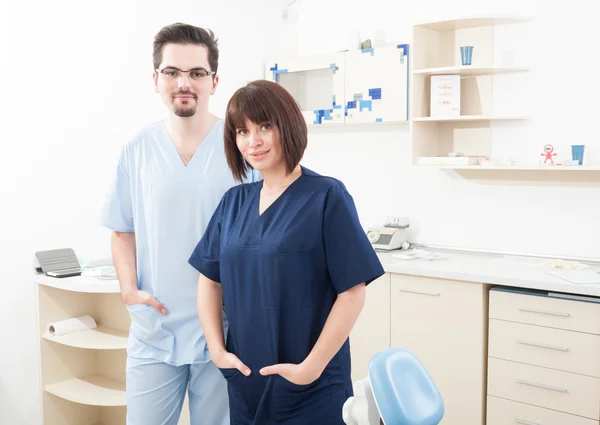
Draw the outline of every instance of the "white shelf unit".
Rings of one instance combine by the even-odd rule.
[[[37,299],[42,398],[43,425],[126,425],[125,367],[128,330],[130,325],[130,317],[120,297],[118,280],[105,281],[94,278],[73,277],[69,278],[55,278],[39,275],[35,277]],[[98,325],[96,329],[58,336],[50,335],[47,331],[47,324],[84,315],[91,315]]]
[[[501,171],[505,170],[520,171],[537,171],[560,172],[594,171],[600,171],[600,166],[583,166],[539,165],[540,166],[533,165],[529,166],[525,165],[522,166],[518,165],[513,166],[509,165],[423,165],[421,167],[462,170],[494,170]]]
[[[528,68],[522,67],[492,66],[461,66],[448,66],[432,68],[417,69],[413,70],[413,74],[430,76],[433,75],[451,75],[474,76],[478,76],[502,74],[528,71]]]
[[[503,116],[481,115],[462,115],[455,117],[422,117],[414,118],[412,122],[454,122],[477,121],[481,121],[520,120],[524,120],[528,118],[525,116]]]
[[[102,350],[121,350],[127,348],[127,332],[118,329],[114,329],[106,326],[100,326],[92,330],[79,332],[71,334],[55,336],[44,332],[43,337],[47,340],[73,347]]]
[[[492,124],[497,121],[519,121],[526,120],[527,116],[516,114],[496,114],[493,110],[493,78],[498,75],[529,71],[527,67],[495,63],[494,28],[499,25],[526,23],[529,17],[472,17],[419,24],[413,27],[413,48],[411,80],[411,128],[413,164],[418,164],[418,157],[447,157],[450,152],[460,152],[468,156],[491,157]],[[461,76],[460,91],[460,116],[452,117],[430,117],[431,77],[437,75],[457,75]],[[472,65],[466,66],[461,65],[460,50],[461,45],[474,45]]]
[[[419,27],[436,31],[452,31],[487,27],[499,25],[514,24],[525,22],[531,20],[531,17],[514,15],[500,15],[496,16],[466,16],[459,18],[418,24]]]

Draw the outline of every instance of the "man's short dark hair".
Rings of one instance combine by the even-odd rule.
[[[164,27],[157,33],[154,39],[153,50],[153,56],[154,70],[158,69],[162,61],[163,49],[165,45],[170,43],[183,45],[188,44],[202,45],[206,47],[208,51],[208,60],[211,68],[209,71],[217,72],[219,55],[218,44],[218,40],[212,31],[188,24],[180,23],[175,23]]]

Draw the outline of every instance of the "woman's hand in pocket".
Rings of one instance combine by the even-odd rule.
[[[240,371],[243,375],[248,376],[251,374],[251,370],[234,354],[226,351],[227,350],[223,350],[214,355],[211,355],[213,363],[220,369],[236,369]]]
[[[277,364],[265,367],[260,370],[260,374],[264,376],[278,374],[286,380],[296,385],[309,385],[318,379],[323,371],[307,365],[306,363],[296,364],[283,363],[281,364]]]

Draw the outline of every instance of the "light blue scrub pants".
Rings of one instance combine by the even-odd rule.
[[[170,365],[162,362],[152,363],[146,359],[127,358],[126,384],[127,408],[127,425],[177,425],[180,415],[186,392],[188,390],[191,425],[229,425],[230,421],[229,412],[229,403],[226,381],[221,372],[212,362],[179,366]]]

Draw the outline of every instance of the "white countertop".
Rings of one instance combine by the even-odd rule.
[[[542,266],[543,259],[530,257],[516,257],[500,255],[446,251],[430,250],[446,257],[442,259],[429,261],[420,259],[404,260],[392,257],[394,253],[377,252],[386,272],[454,280],[560,292],[579,295],[600,296],[600,284],[576,284],[552,275],[548,273],[549,268]],[[108,293],[120,293],[118,280],[100,280],[95,277],[79,277],[57,278],[41,275],[34,275],[34,283],[77,292]],[[600,266],[590,266],[587,270],[600,271]]]
[[[41,274],[36,274],[34,277],[34,282],[38,284],[75,292],[100,293],[120,293],[119,280],[102,280],[95,277],[85,277],[79,276],[59,278],[52,277]]]
[[[600,284],[576,284],[552,275],[547,272],[551,269],[541,264],[547,259],[528,257],[519,257],[489,254],[432,250],[425,248],[426,250],[440,254],[447,258],[429,261],[421,259],[404,260],[393,257],[393,253],[378,252],[379,257],[386,272],[454,280],[465,281],[558,292],[581,295],[600,296]],[[600,271],[600,266],[591,265],[587,270]]]

